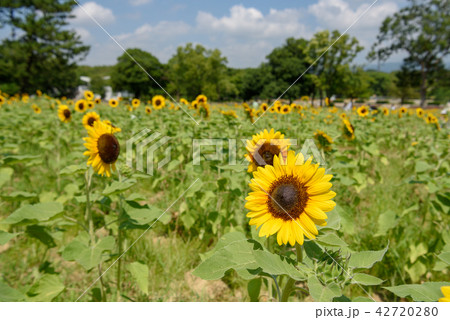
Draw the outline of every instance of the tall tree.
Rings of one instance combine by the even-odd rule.
[[[404,67],[410,70],[416,69],[420,71],[420,85],[421,107],[425,106],[426,102],[427,92],[431,83],[437,74],[437,70],[442,69],[442,62],[444,57],[449,54],[450,44],[450,0],[409,0],[410,5],[384,20],[381,26],[377,40],[367,58],[373,60],[377,59],[384,61],[394,53],[401,51],[406,51],[408,55],[404,62]]]
[[[140,98],[144,97],[148,97],[157,93],[161,93],[161,89],[156,82],[149,77],[149,75],[159,83],[164,88],[166,84],[164,65],[160,63],[158,59],[150,53],[137,48],[133,48],[131,49],[127,49],[128,54],[124,53],[117,59],[117,63],[114,67],[111,76],[111,82],[114,90],[126,90]]]
[[[309,42],[307,49],[308,55],[307,60],[309,64],[314,64],[311,69],[311,77],[316,85],[319,92],[322,105],[322,99],[324,95],[331,96],[336,93],[340,85],[341,79],[344,75],[350,71],[349,65],[363,48],[359,43],[357,39],[346,34],[342,36],[337,30],[331,31],[326,30],[316,33]]]
[[[68,29],[68,20],[71,16],[72,8],[77,4],[72,1],[44,0],[2,0],[0,7],[0,26],[8,25],[11,29],[11,36],[3,40],[0,47],[0,87],[16,88],[22,92],[33,92],[38,89],[58,95],[65,95],[70,94],[76,85],[76,63],[85,57],[90,47],[81,44],[80,37],[73,31]]]

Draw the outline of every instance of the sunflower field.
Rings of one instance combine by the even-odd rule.
[[[307,96],[291,103],[275,100],[268,103],[214,103],[203,94],[190,102],[185,99],[178,101],[159,95],[148,101],[121,99],[101,100],[94,92],[86,91],[82,100],[54,99],[39,91],[34,96],[0,94],[0,301],[449,301],[450,230],[449,225],[450,194],[448,118],[437,109],[368,107],[363,104],[347,111],[335,106],[312,107]],[[150,161],[144,159],[141,170],[135,163],[141,155],[132,140],[142,137],[145,128],[150,135],[146,143],[162,137],[166,143],[155,148]]]

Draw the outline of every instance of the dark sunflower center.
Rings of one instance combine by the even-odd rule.
[[[70,118],[71,114],[70,110],[66,109],[63,111],[63,114],[66,119]]]
[[[306,189],[303,184],[298,181],[298,179],[292,176],[283,176],[272,184],[271,190],[269,192],[268,205],[269,211],[273,217],[282,219],[286,221],[298,218],[304,210],[308,197]]]
[[[93,125],[96,120],[96,118],[92,117],[90,117],[87,122],[88,125],[92,127],[93,127]]]
[[[83,110],[84,109],[84,105],[85,104],[81,103],[79,105],[80,110]]]
[[[289,110],[286,108],[282,111],[287,112]]]
[[[104,134],[99,137],[97,144],[99,155],[103,162],[107,164],[109,164],[114,163],[117,159],[119,155],[120,151],[120,147],[119,143],[117,139],[114,135],[110,134]]]
[[[259,159],[255,159],[257,163],[258,166],[273,165],[273,160],[275,155],[279,155],[280,151],[280,150],[279,146],[275,145],[271,145],[270,143],[264,143],[259,149],[258,151],[257,151],[260,156],[260,158]],[[263,162],[261,164],[261,157]]]
[[[156,100],[155,102],[156,106],[158,106],[162,103],[161,102],[160,100]]]

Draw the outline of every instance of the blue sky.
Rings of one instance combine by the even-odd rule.
[[[287,37],[298,37],[310,38],[315,32],[326,29],[344,31],[375,0],[279,0],[275,1],[263,0],[244,1],[194,0],[187,1],[173,0],[77,0],[86,11],[125,48],[137,47],[149,51],[165,63],[174,53],[177,47],[188,42],[199,43],[208,48],[219,48],[228,59],[228,66],[238,68],[258,66],[275,47],[281,45]],[[118,56],[123,53],[119,46],[113,42],[105,32],[93,22],[91,18],[79,7],[75,7],[73,12],[75,16],[70,25],[82,36],[83,41],[91,46],[91,50],[83,64],[92,65],[110,65],[115,63]],[[406,4],[406,0],[378,0],[372,8],[350,29],[349,34],[355,36],[366,49],[355,59],[358,64],[366,63],[365,57],[369,48],[374,41],[381,23],[385,17],[392,14]],[[402,54],[391,57],[390,62],[401,62]]]

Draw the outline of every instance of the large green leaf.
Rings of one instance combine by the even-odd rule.
[[[146,207],[139,206],[138,204],[130,201],[126,203],[123,207],[126,213],[129,217],[131,221],[130,222],[137,225],[144,225],[149,223],[158,218],[163,212],[162,210],[154,206]]]
[[[420,243],[416,245],[412,244],[409,247],[410,251],[409,249],[410,254],[409,256],[411,264],[412,263],[414,263],[417,259],[418,258],[426,254],[428,251],[427,245],[423,242]]]
[[[87,168],[87,166],[86,164],[82,164],[80,165],[70,165],[66,167],[59,172],[60,175],[72,175],[80,173],[85,172]]]
[[[37,225],[28,225],[26,229],[26,233],[31,237],[35,238],[42,242],[45,245],[50,248],[56,247],[56,244],[53,238],[45,227]]]
[[[398,222],[396,214],[393,210],[387,210],[379,215],[378,220],[378,229],[375,235],[376,236],[385,236],[388,231],[396,226]]]
[[[0,245],[4,245],[5,244],[10,240],[19,234],[17,233],[10,233],[0,230]]]
[[[450,265],[450,251],[446,251],[448,252],[443,252],[440,254],[438,256],[439,259],[444,262],[448,265]]]
[[[363,285],[378,285],[382,283],[384,281],[381,279],[377,278],[377,277],[362,273],[355,273],[353,276],[352,281],[350,282]]]
[[[346,247],[348,246],[346,242],[339,238],[336,234],[332,233],[329,233],[321,235],[320,236],[316,238],[317,242],[328,247]]]
[[[422,284],[411,284],[395,286],[385,288],[393,293],[398,296],[404,298],[409,296],[415,301],[433,302],[437,302],[439,298],[444,297],[440,289],[443,286],[450,286],[450,282],[427,282]]]
[[[51,301],[61,293],[65,288],[64,284],[61,281],[57,275],[53,274],[46,274],[35,283],[30,289],[27,293],[30,301]]]
[[[259,300],[259,296],[262,282],[262,278],[258,277],[260,278],[257,278],[250,280],[247,286],[247,289],[249,296],[251,302],[258,302]]]
[[[40,203],[33,205],[26,205],[21,207],[15,211],[1,223],[8,224],[15,224],[20,222],[25,223],[34,223],[39,222],[46,221],[60,213],[63,212],[63,204],[56,202],[50,202],[46,203]]]
[[[135,182],[138,182],[134,179],[130,179],[121,182],[117,181],[112,182],[111,185],[107,186],[103,191],[103,195],[108,196],[114,194],[120,193],[127,190],[137,183]]]
[[[325,286],[320,282],[316,276],[310,276],[308,279],[308,284],[309,292],[313,299],[317,302],[332,302],[333,298],[341,296],[342,294],[341,290],[337,284],[333,283],[329,284]]]
[[[223,236],[214,250],[193,272],[194,275],[207,280],[216,280],[222,278],[227,270],[234,269],[242,277],[245,279],[251,279],[255,277],[257,273],[258,265],[253,254],[253,248],[255,243],[247,239],[244,234],[237,232],[233,232]]]
[[[377,262],[381,261],[384,255],[387,251],[388,249],[388,245],[386,248],[378,251],[368,251],[356,252],[352,253],[352,254],[349,261],[349,267],[356,268],[370,268]]]
[[[62,258],[68,261],[76,261],[80,264],[87,270],[89,270],[96,266],[101,262],[105,260],[105,258],[103,255],[104,252],[113,250],[115,242],[114,237],[108,236],[101,239],[94,247],[90,247],[83,242],[77,239],[68,244],[62,251]]]
[[[26,299],[25,295],[19,291],[15,289],[10,287],[6,284],[1,281],[0,282],[0,302],[11,302],[22,301]]]
[[[10,164],[23,163],[31,161],[42,157],[39,155],[8,155],[10,156],[6,156],[3,160],[5,164]]]
[[[131,274],[134,279],[137,283],[140,289],[144,294],[148,294],[148,276],[149,270],[147,265],[139,262],[134,262],[127,265],[127,269]]]
[[[261,250],[257,250],[253,252],[257,265],[262,268],[262,271],[274,275],[288,275],[292,278],[296,280],[306,280],[307,277],[306,272],[308,271],[304,266],[304,270],[299,270],[291,264],[287,262],[286,258],[282,258],[281,256],[265,251]]]

